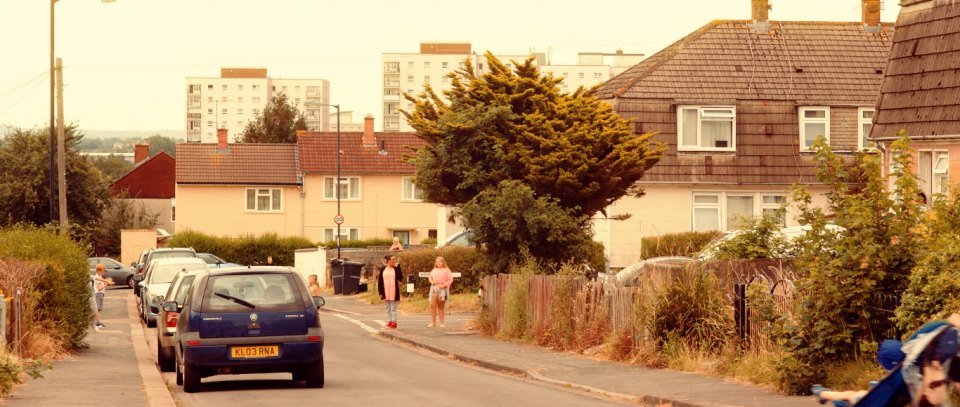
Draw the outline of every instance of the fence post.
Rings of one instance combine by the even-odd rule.
[[[745,339],[747,331],[745,322],[747,318],[745,292],[745,284],[734,284],[734,312],[735,326],[738,340],[741,351],[745,350]]]
[[[8,310],[7,303],[5,296],[0,291],[0,349],[5,349],[7,342],[7,314]]]

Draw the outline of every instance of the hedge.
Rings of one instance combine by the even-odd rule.
[[[178,232],[178,233],[167,242],[168,247],[191,247],[199,253],[211,253],[229,262],[246,265],[265,264],[268,256],[272,256],[274,265],[289,266],[294,266],[294,252],[298,249],[318,247],[313,243],[305,238],[295,237],[280,237],[276,234],[264,234],[259,236],[245,235],[238,237],[223,237],[213,236],[193,231]]]
[[[664,256],[684,256],[695,257],[708,243],[722,235],[722,232],[716,231],[709,231],[707,232],[687,232],[668,234],[658,236],[644,237],[641,241],[641,258],[645,259]]]

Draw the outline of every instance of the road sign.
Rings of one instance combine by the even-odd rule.
[[[334,221],[337,225],[341,225],[344,221],[344,217],[340,214],[339,214],[334,217]]]

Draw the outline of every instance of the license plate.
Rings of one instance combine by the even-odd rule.
[[[278,346],[245,346],[241,347],[231,347],[231,358],[236,359],[274,358],[279,356]]]

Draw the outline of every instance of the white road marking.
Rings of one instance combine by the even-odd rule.
[[[336,313],[332,313],[332,315],[337,317],[348,321],[354,324],[363,329],[369,333],[373,334],[378,332],[378,330],[373,328],[366,324],[360,321],[353,318],[348,317],[348,316]],[[377,321],[378,323],[381,321]]]

